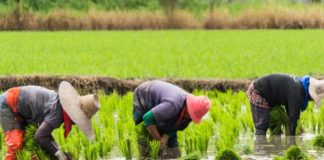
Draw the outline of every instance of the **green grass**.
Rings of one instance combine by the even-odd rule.
[[[0,32],[0,75],[32,74],[61,75],[74,75],[79,74],[88,75],[112,76],[121,78],[132,77],[170,77],[193,78],[249,78],[277,72],[284,72],[298,75],[313,74],[322,74],[324,69],[323,56],[324,48],[322,43],[324,39],[324,31],[320,30],[254,30],[208,31],[194,30],[176,31],[115,31],[81,32],[77,31],[71,32]]]

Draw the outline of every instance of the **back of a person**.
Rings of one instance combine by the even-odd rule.
[[[298,82],[298,77],[293,76],[286,74],[271,74],[266,76],[265,76],[258,79],[254,81],[254,87],[259,91],[261,96],[265,98],[269,102],[272,107],[278,105],[284,105],[286,106],[288,102],[288,96],[291,94],[303,94],[303,88],[299,81]]]
[[[42,87],[29,85],[31,86],[24,86],[20,87],[18,110],[19,114],[29,123],[33,123],[35,124],[39,123],[43,121],[45,116],[50,113],[53,108],[58,101],[58,94],[52,90],[47,89]]]
[[[147,107],[150,109],[159,104],[163,101],[168,101],[174,103],[177,105],[182,106],[184,101],[179,101],[179,99],[181,99],[185,100],[185,98],[188,93],[182,89],[176,86],[169,83],[157,80],[153,80],[155,81],[149,81],[142,84],[136,89],[143,97],[147,97],[144,100]]]

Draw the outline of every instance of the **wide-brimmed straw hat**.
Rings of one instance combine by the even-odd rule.
[[[186,102],[189,114],[191,119],[196,123],[200,123],[200,122],[205,114],[209,111],[211,104],[211,103],[208,97],[206,96],[197,96],[190,94],[186,97]]]
[[[312,78],[310,78],[309,91],[309,93],[310,95],[317,107],[320,107],[322,104],[322,100],[324,97],[324,80],[319,80]]]
[[[91,121],[91,119],[95,113],[99,110],[100,106],[100,104],[98,96],[94,94],[84,95],[86,96],[80,96],[73,86],[68,82],[64,81],[62,81],[59,86],[58,91],[60,101],[62,106],[64,110],[75,124],[79,127],[82,132],[86,135],[88,139],[92,141],[94,138],[94,133]]]

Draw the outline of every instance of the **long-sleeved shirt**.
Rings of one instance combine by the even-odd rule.
[[[18,113],[22,118],[25,123],[39,126],[35,134],[35,140],[38,142],[42,149],[46,151],[50,156],[54,156],[58,149],[57,145],[54,141],[51,134],[53,130],[59,127],[63,122],[63,116],[62,107],[59,100],[58,94],[55,92],[42,87],[36,86],[24,86],[20,88],[20,92],[18,100]]]
[[[299,81],[298,77],[293,76],[284,74],[272,74],[260,78],[254,81],[253,85],[255,89],[259,91],[261,96],[267,100],[271,107],[281,105],[285,106],[289,119],[288,127],[289,127],[290,134],[294,135],[302,107],[304,106],[305,92],[303,85]]]
[[[147,112],[151,111],[157,126],[159,132],[167,133],[168,134],[176,131],[185,129],[189,124],[190,120],[181,121],[180,123],[177,123],[179,119],[182,110],[186,101],[186,97],[189,93],[178,87],[172,84],[157,80],[149,81],[142,84],[135,89],[134,94],[134,115],[135,123],[138,124],[143,121],[143,117]]]

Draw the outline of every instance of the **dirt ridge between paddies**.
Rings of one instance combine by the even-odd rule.
[[[120,94],[124,94],[129,91],[133,91],[139,84],[145,81],[154,79],[156,78],[138,79],[120,79],[111,77],[97,76],[61,76],[39,75],[34,75],[24,76],[18,75],[20,76],[0,76],[0,90],[4,91],[12,87],[27,85],[37,85],[56,90],[60,82],[64,80],[71,82],[79,91],[83,93],[96,92],[104,92],[105,94],[109,94],[115,91]],[[236,91],[243,90],[247,88],[251,81],[252,80],[238,80],[216,79],[192,79],[170,78],[157,78],[157,79],[170,82],[179,86],[190,92],[194,91],[195,89],[202,90],[217,90],[222,91],[231,90]]]
[[[12,87],[27,85],[37,85],[56,90],[60,82],[64,80],[71,82],[81,93],[100,92],[104,92],[105,94],[109,94],[115,91],[116,92],[122,95],[130,91],[133,91],[137,86],[145,81],[155,79],[155,78],[137,79],[133,78],[127,79],[120,79],[111,77],[99,76],[62,76],[40,75],[30,75],[24,76],[20,75],[18,76],[0,76],[0,91],[4,91]],[[156,78],[157,79],[169,82],[175,84],[188,91],[192,92],[195,90],[216,90],[224,92],[228,90],[237,91],[246,90],[249,85],[253,79],[194,79],[172,78]],[[324,76],[313,76],[319,79],[323,79]]]

